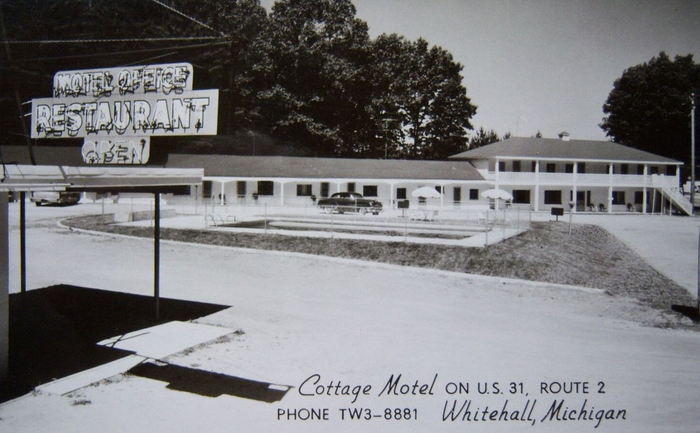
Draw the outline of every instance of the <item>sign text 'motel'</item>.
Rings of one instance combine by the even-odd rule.
[[[158,93],[167,95],[172,92],[179,93],[192,89],[193,73],[192,65],[188,63],[175,63],[171,64],[165,64],[85,70],[59,71],[54,75],[53,84],[53,98],[91,96],[95,97],[131,94]]]
[[[54,74],[54,98],[32,99],[32,115],[31,138],[61,138],[184,135],[215,135],[217,130],[218,89],[192,90],[192,66],[186,63],[115,68],[96,70],[64,71]]]

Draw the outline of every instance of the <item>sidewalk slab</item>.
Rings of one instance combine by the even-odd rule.
[[[189,348],[221,337],[234,331],[227,328],[189,322],[174,321],[110,338],[96,343],[99,345],[133,352],[143,357],[161,359]]]
[[[64,377],[37,387],[35,390],[50,394],[63,395],[115,375],[120,374],[130,369],[144,361],[143,357],[136,355],[127,355],[129,356],[68,376]]]

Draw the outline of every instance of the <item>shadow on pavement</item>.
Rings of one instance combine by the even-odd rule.
[[[128,373],[142,377],[168,382],[168,389],[187,392],[210,397],[217,397],[224,394],[271,403],[281,400],[290,387],[285,386],[280,389],[271,388],[269,383],[256,381],[172,364],[164,364],[160,365],[152,362],[146,362],[138,365],[129,370]]]
[[[132,352],[95,345],[100,340],[175,320],[186,321],[212,314],[229,306],[160,298],[160,318],[156,319],[153,297],[63,285],[59,285],[41,289],[10,295],[9,352],[9,369],[8,382],[0,392],[0,401],[6,401],[31,391],[38,385],[85,370],[128,355]]]

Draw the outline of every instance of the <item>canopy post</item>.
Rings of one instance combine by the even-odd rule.
[[[154,268],[154,272],[153,276],[154,286],[155,316],[157,321],[160,317],[160,289],[159,285],[160,255],[160,193],[156,192],[154,194]]]
[[[5,385],[8,378],[9,350],[9,251],[8,232],[9,228],[8,223],[8,196],[5,191],[0,194],[0,384]]]
[[[20,208],[20,289],[21,293],[26,293],[26,206],[25,201],[26,195],[26,191],[21,191],[19,196]]]

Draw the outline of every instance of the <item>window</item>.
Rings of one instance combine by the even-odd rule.
[[[530,190],[513,190],[513,203],[518,204],[529,204],[530,202]]]
[[[676,166],[671,165],[667,165],[666,168],[666,175],[671,176],[675,176],[676,172]]]
[[[557,172],[556,171],[556,164],[554,163],[547,163],[546,166],[546,172],[551,173]]]
[[[562,204],[562,195],[561,190],[545,190],[544,193],[544,204],[547,205]]]
[[[532,161],[531,166],[531,170],[532,172],[536,172],[537,170],[537,163],[536,161]]]
[[[297,184],[296,186],[296,190],[297,196],[311,196],[312,194],[312,185],[310,184]]]
[[[244,181],[237,181],[237,195],[240,196],[244,197],[246,194],[246,182]]]
[[[653,175],[654,174],[658,174],[659,172],[659,167],[655,166],[650,166],[649,169],[649,173]]]
[[[520,172],[521,170],[521,162],[519,161],[513,161],[513,172]]]
[[[469,199],[472,200],[478,200],[479,198],[479,189],[470,189],[469,192]]]
[[[377,186],[375,185],[364,185],[363,188],[363,196],[366,197],[377,197]]]
[[[257,184],[257,194],[260,196],[270,196],[274,194],[274,183],[271,181],[258,181]]]
[[[614,165],[609,164],[607,165],[606,166],[606,173],[610,173],[612,169],[612,171],[613,175],[615,173],[614,169]]]
[[[640,165],[642,164],[638,165],[637,166],[637,174],[639,175],[643,175],[644,173],[644,165]]]
[[[321,183],[320,194],[322,198],[324,198],[329,196],[329,183],[327,182],[323,182]]]
[[[190,195],[190,186],[189,186],[183,185],[185,186],[178,186],[174,187],[173,194],[173,195],[177,196],[181,196]]]
[[[499,161],[498,164],[498,171],[505,171],[506,165],[505,166],[505,161]]]
[[[637,204],[643,204],[643,191],[635,191],[634,196],[634,203]]]
[[[397,200],[405,200],[406,198],[407,189],[405,188],[397,188],[396,191],[396,196]]]
[[[620,167],[620,173],[624,175],[628,174],[629,168],[628,164],[621,164]]]
[[[577,172],[580,173],[586,173],[586,166],[584,162],[580,162],[578,163],[577,164]]]
[[[210,181],[203,181],[203,197],[206,198],[210,198],[212,195],[212,182]]]
[[[573,163],[569,163],[565,164],[565,172],[568,173],[573,173]]]
[[[354,182],[349,182],[347,185],[347,191],[350,192],[355,192],[355,186],[356,186]]]
[[[625,198],[625,192],[623,191],[613,191],[612,196],[612,204],[615,205],[623,205],[626,203]]]
[[[453,200],[455,203],[459,203],[461,200],[461,187],[454,187],[453,190]]]

